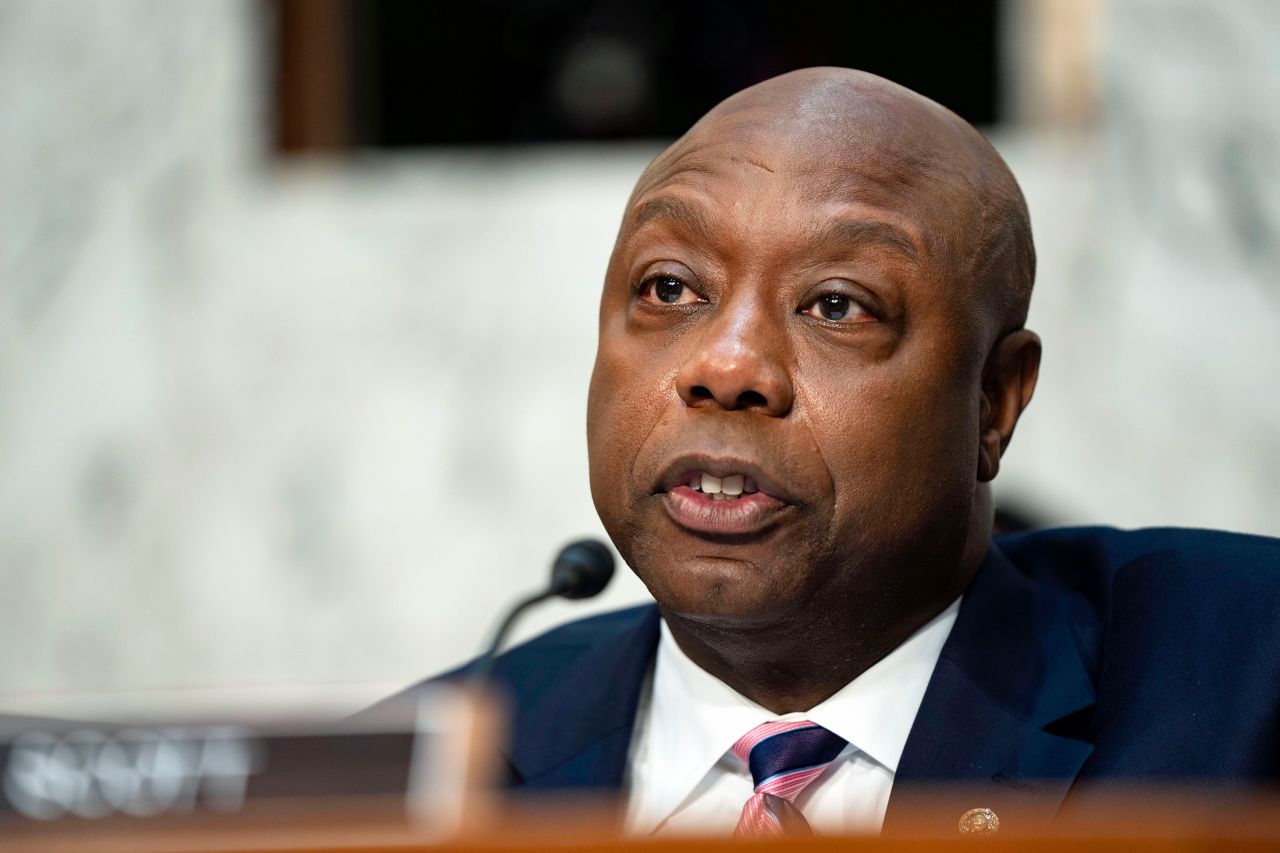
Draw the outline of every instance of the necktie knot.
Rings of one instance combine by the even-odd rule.
[[[752,775],[755,789],[758,793],[769,793],[791,801],[839,755],[847,743],[845,739],[810,721],[765,723],[754,728],[735,743],[731,750],[747,765]]]
[[[846,746],[846,740],[810,721],[765,723],[754,728],[735,743],[731,749],[752,773],[755,794],[745,805],[738,827],[737,835],[807,834],[810,828],[801,814],[791,804],[804,788],[821,774]]]

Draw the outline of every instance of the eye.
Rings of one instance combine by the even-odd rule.
[[[851,297],[840,293],[827,293],[820,296],[813,302],[806,306],[802,307],[800,312],[829,321],[842,321],[847,319],[851,322],[862,322],[874,320],[874,316]]]
[[[692,289],[679,279],[669,275],[657,275],[645,280],[641,286],[639,293],[641,298],[652,303],[658,303],[674,305],[679,304],[690,304],[704,301]]]

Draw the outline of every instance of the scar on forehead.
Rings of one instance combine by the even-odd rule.
[[[812,225],[806,231],[806,240],[810,245],[837,247],[872,247],[890,250],[915,263],[922,261],[920,249],[910,235],[894,224],[880,220],[840,217]],[[711,242],[717,236],[715,227],[704,207],[673,195],[660,195],[640,202],[632,210],[627,231],[630,237],[652,222],[666,222],[697,239]]]
[[[770,173],[775,173],[776,170],[765,163],[749,157],[747,158],[730,158],[731,160],[743,162],[763,170]]]

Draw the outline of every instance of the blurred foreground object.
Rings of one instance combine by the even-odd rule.
[[[404,714],[324,727],[311,724],[292,729],[281,725],[141,722],[128,727],[0,717],[0,850],[6,853],[147,853],[151,851],[312,850],[587,850],[710,851],[736,848],[745,842],[726,837],[623,838],[621,801],[593,794],[509,797],[498,786],[500,749],[505,740],[504,705],[489,694],[444,684],[420,691],[417,707],[397,706]],[[972,849],[1035,851],[1273,851],[1280,846],[1280,791],[1211,787],[1086,787],[1070,796],[1049,827],[1004,802],[995,807],[981,788],[961,786],[913,787],[898,800],[899,818],[888,835],[747,841],[757,849],[790,849],[799,842],[809,849],[897,851]]]
[[[618,811],[601,799],[554,799],[486,813],[484,820],[475,811],[448,836],[427,825],[405,820],[387,797],[321,797],[276,803],[274,808],[246,807],[235,815],[201,813],[144,820],[69,818],[43,823],[35,830],[8,822],[0,823],[0,850],[27,853],[150,853],[154,851],[311,850],[319,851],[644,850],[652,853],[749,849],[762,850],[853,850],[910,853],[945,850],[1053,851],[1057,853],[1173,853],[1179,851],[1272,851],[1280,848],[1280,798],[1273,794],[1229,797],[1185,789],[1163,793],[1116,791],[1092,800],[1087,813],[1068,813],[1054,829],[1027,833],[1004,827],[994,810],[979,807],[952,814],[948,833],[917,829],[886,836],[826,837],[737,840],[727,837],[624,838],[616,831]],[[975,801],[957,789],[932,792],[911,805],[922,817],[919,827],[938,826],[938,812]],[[352,786],[364,780],[354,772]]]
[[[439,684],[418,694],[414,712],[396,721],[287,728],[277,725],[187,723],[120,726],[43,721],[0,724],[0,850],[199,849],[249,845],[288,846],[378,842],[389,839],[427,843],[455,837],[486,816],[484,791],[493,791],[499,734],[497,706],[478,692]]]

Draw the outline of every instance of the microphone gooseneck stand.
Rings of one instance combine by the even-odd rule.
[[[496,630],[485,652],[476,665],[471,679],[478,685],[486,685],[491,682],[497,657],[516,621],[528,609],[548,599],[558,597],[574,600],[590,598],[598,594],[607,586],[614,572],[614,556],[607,546],[597,540],[587,539],[574,542],[564,547],[558,554],[552,566],[550,583],[547,587],[518,601],[509,611]]]

